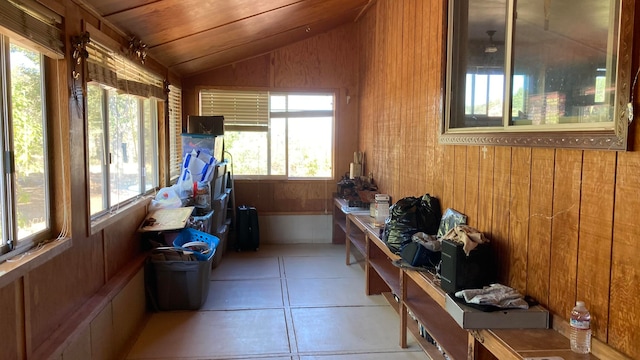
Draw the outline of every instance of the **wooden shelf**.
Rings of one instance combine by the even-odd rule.
[[[399,295],[401,290],[400,287],[400,269],[396,267],[391,264],[389,259],[375,258],[369,258],[368,261],[369,264],[373,269],[382,279],[388,286],[391,290],[393,294]]]
[[[405,269],[407,276],[421,289],[439,305],[443,308],[445,308],[445,298],[446,294],[434,280],[432,275],[426,272],[419,271],[407,269]]]
[[[408,276],[405,285],[407,288],[407,296],[404,302],[407,307],[424,327],[430,335],[444,350],[451,359],[467,359],[467,354],[468,332],[460,327],[441,305],[429,296],[425,296],[424,291]]]

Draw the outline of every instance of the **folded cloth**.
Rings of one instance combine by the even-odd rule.
[[[458,225],[451,229],[444,235],[442,239],[447,239],[459,243],[463,244],[463,249],[467,256],[478,244],[488,243],[490,241],[480,231],[470,226],[466,225]]]
[[[528,303],[524,299],[524,298],[517,290],[501,284],[491,284],[493,285],[483,287],[482,289],[468,289],[459,291],[455,293],[455,297],[462,298],[468,303],[483,305],[490,305],[502,308],[513,308],[528,309],[529,307]]]

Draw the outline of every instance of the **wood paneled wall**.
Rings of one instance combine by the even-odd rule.
[[[490,146],[445,146],[438,143],[438,130],[442,115],[443,93],[443,19],[446,9],[441,0],[379,0],[359,22],[360,95],[359,146],[369,158],[367,172],[372,171],[382,191],[391,194],[393,199],[430,193],[440,198],[444,208],[451,207],[468,214],[471,225],[482,231],[492,239],[499,258],[500,281],[532,296],[556,314],[567,320],[575,300],[585,300],[592,314],[594,337],[632,358],[640,358],[640,309],[637,305],[640,294],[640,250],[637,240],[640,229],[637,215],[640,210],[640,151],[614,152]],[[635,37],[633,72],[638,68],[640,37]],[[640,26],[639,15],[636,11],[636,28]],[[632,129],[636,145],[639,137]],[[636,88],[635,99],[640,95]]]
[[[190,114],[198,114],[198,90],[203,87],[211,87],[300,91],[309,90],[321,90],[336,91],[336,107],[334,161],[334,179],[327,181],[236,181],[236,204],[254,205],[261,214],[278,214],[294,213],[317,214],[330,212],[337,182],[349,169],[349,164],[353,158],[353,152],[357,150],[358,89],[357,26],[354,22],[261,56],[194,76],[183,80],[183,101],[184,117]]]

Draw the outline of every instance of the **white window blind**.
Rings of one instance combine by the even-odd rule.
[[[62,21],[60,16],[34,1],[26,0],[14,1],[16,0],[0,0],[0,30],[8,31],[10,36],[15,39],[22,38],[38,45],[38,50],[50,57],[60,59],[64,57],[62,31],[57,27],[61,25]]]
[[[119,92],[148,98],[153,97],[164,100],[165,96],[163,88],[163,80],[159,77],[140,67],[127,59],[123,56],[116,53],[97,43],[92,41],[85,47],[89,55],[87,60],[88,74],[88,81],[94,81],[118,90]]]
[[[266,91],[240,91],[218,90],[209,89],[200,91],[200,115],[224,115],[224,130],[233,131],[260,131],[267,132],[269,123],[269,93]]]
[[[173,180],[178,178],[181,172],[182,156],[182,145],[181,141],[182,125],[182,108],[181,103],[182,99],[181,94],[181,89],[172,85],[169,85],[168,105],[169,113],[169,125],[168,129],[169,135],[169,167],[170,179]]]

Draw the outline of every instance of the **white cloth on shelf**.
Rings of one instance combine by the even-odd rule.
[[[491,284],[493,285],[483,287],[482,289],[468,289],[459,291],[455,293],[455,297],[462,298],[468,303],[482,305],[490,305],[502,308],[513,308],[528,309],[529,305],[518,291],[505,285],[499,284]]]

